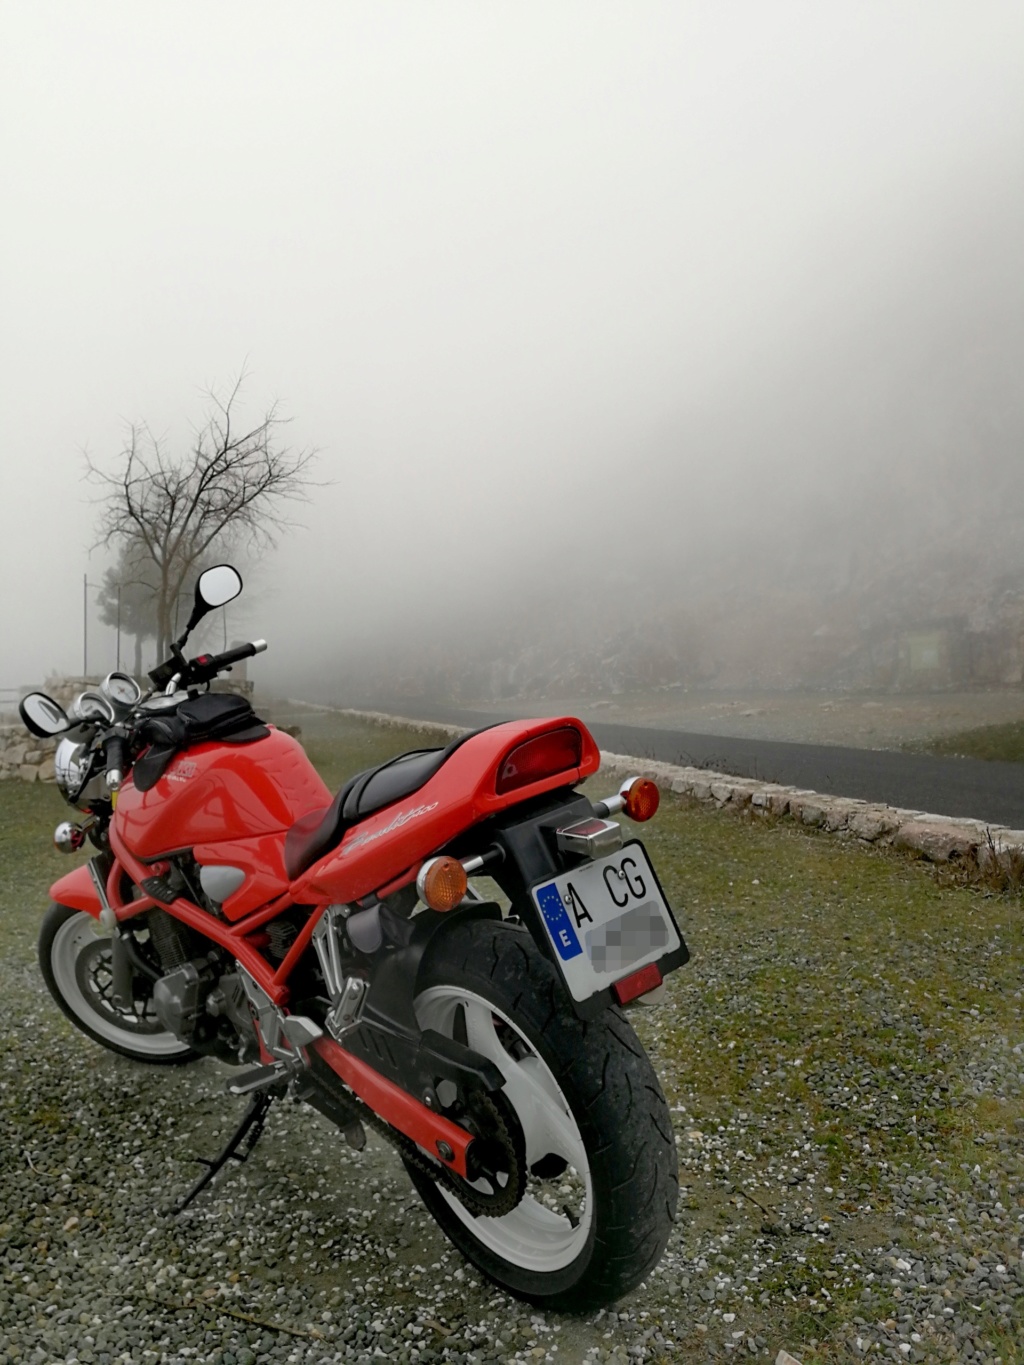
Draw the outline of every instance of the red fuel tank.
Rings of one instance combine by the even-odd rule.
[[[137,790],[129,777],[119,794],[114,819],[114,827],[129,852],[143,861],[202,844],[221,844],[286,831],[302,814],[329,806],[332,796],[296,739],[272,727],[268,737],[243,744],[201,743],[177,755],[157,783],[145,793]]]

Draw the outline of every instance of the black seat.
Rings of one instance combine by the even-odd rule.
[[[435,775],[455,750],[480,730],[457,737],[447,748],[409,751],[356,775],[343,786],[329,807],[311,812],[299,819],[287,832],[283,849],[286,873],[291,881],[341,843],[347,830],[360,820],[420,789]]]

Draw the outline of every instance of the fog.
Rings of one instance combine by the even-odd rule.
[[[1024,10],[1014,4],[496,4],[114,5],[37,4],[0,7],[3,491],[1,689],[82,667],[83,576],[98,584],[107,563],[82,454],[112,464],[131,420],[180,445],[203,415],[204,393],[248,369],[244,405],[256,421],[275,398],[292,417],[287,440],[320,448],[319,485],[273,556],[248,556],[246,597],[228,613],[231,638],[266,636],[271,646],[252,671],[270,691],[337,701],[434,692],[473,698],[631,686],[869,687],[896,684],[900,633],[953,622],[1000,658],[971,674],[985,684],[1012,682],[1024,625],[1024,271]],[[113,632],[99,623],[90,587],[90,670],[113,667]]]

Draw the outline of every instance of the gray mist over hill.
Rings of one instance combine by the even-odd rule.
[[[266,636],[272,649],[253,666],[270,691],[341,701],[414,696],[598,696],[629,687],[887,687],[1018,682],[1024,665],[1024,15],[1017,5],[178,5],[172,11],[98,2],[83,11],[46,3],[0,9],[5,534],[1,688],[80,666],[84,576],[96,583],[109,559],[93,546],[96,517],[80,452],[110,462],[122,442],[125,421],[144,420],[173,446],[201,416],[204,390],[248,369],[246,409],[256,418],[276,396],[294,417],[288,439],[321,447],[320,485],[273,556],[246,558],[247,590],[223,632],[232,639]],[[87,585],[91,668],[114,662]]]
[[[777,311],[755,320],[721,382],[688,403],[685,388],[605,432],[531,488],[535,508],[518,506],[514,482],[489,538],[499,553],[457,579],[426,620],[412,622],[400,643],[368,630],[366,652],[333,695],[458,696],[466,700],[595,696],[650,686],[753,688],[881,688],[1019,684],[1024,660],[1024,278],[1013,262],[1024,233],[1024,188],[983,167],[966,168],[956,193],[898,240],[863,226],[873,251],[849,253],[845,239],[826,243],[845,264],[826,278],[813,255],[796,270]]]

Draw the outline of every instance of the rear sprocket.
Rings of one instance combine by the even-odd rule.
[[[522,1127],[511,1104],[500,1090],[489,1095],[481,1093],[473,1096],[468,1110],[461,1113],[455,1120],[475,1135],[468,1151],[469,1180],[465,1180],[447,1167],[441,1168],[440,1182],[454,1194],[466,1208],[478,1216],[501,1217],[511,1212],[522,1201],[526,1188],[527,1168],[525,1142]]]

